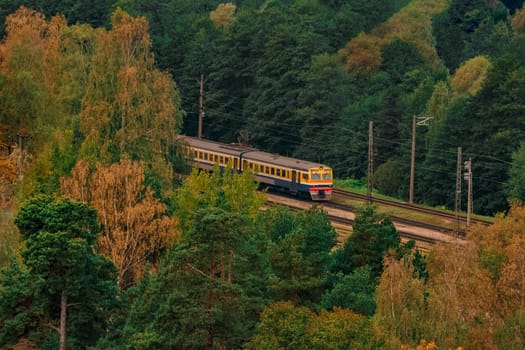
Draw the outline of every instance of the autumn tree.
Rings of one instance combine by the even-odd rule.
[[[377,293],[377,312],[374,318],[391,347],[398,348],[402,344],[408,349],[425,339],[432,340],[435,346],[450,348],[460,347],[480,349],[520,348],[524,338],[522,332],[518,331],[523,324],[523,308],[525,297],[524,273],[525,269],[524,250],[524,224],[525,213],[524,206],[516,202],[512,204],[508,214],[498,216],[494,224],[487,227],[472,226],[465,241],[438,244],[431,249],[426,259],[427,275],[421,275],[417,270],[416,259],[398,259],[393,257],[387,258]]]
[[[31,135],[33,144],[37,144],[41,146],[45,139],[50,136],[50,126],[55,126],[59,124],[62,118],[56,118],[57,114],[61,117],[57,95],[57,79],[60,69],[60,58],[59,51],[61,34],[66,24],[64,18],[59,16],[53,17],[49,22],[38,12],[22,6],[20,9],[6,18],[6,36],[0,47],[0,72],[4,78],[0,87],[1,105],[0,122],[8,126],[7,137],[11,139],[11,143],[19,143],[19,148],[26,148],[27,136]]]
[[[367,75],[379,67],[381,63],[381,54],[380,39],[369,36],[363,33],[361,33],[346,45],[341,51],[341,55],[346,58],[346,65],[349,70],[360,75]]]
[[[114,265],[100,254],[93,253],[99,226],[95,209],[85,204],[67,199],[57,199],[47,196],[38,196],[25,201],[22,205],[15,221],[24,238],[25,246],[21,253],[22,262],[13,261],[1,278],[0,282],[3,287],[0,293],[0,341],[3,345],[17,343],[22,337],[31,337],[38,341],[41,345],[47,343],[57,346],[48,330],[53,329],[59,333],[58,349],[65,350],[68,343],[82,349],[94,344],[105,329],[108,315],[111,310],[116,304],[116,273]]]
[[[525,207],[520,202],[513,202],[510,211],[506,216],[500,215],[494,224],[486,228],[479,228],[471,231],[468,236],[479,245],[479,261],[482,267],[488,272],[491,279],[490,287],[495,289],[495,301],[489,311],[499,330],[494,336],[499,345],[505,347],[520,339],[525,339],[523,333],[509,333],[510,330],[523,323],[523,317],[525,301],[525,260],[524,256],[525,226]]]
[[[487,76],[488,71],[491,67],[491,63],[487,56],[478,56],[467,61],[458,68],[451,80],[451,88],[455,96],[475,95],[481,88]]]
[[[210,17],[216,26],[220,28],[226,28],[232,24],[235,19],[234,14],[236,7],[233,3],[222,3],[218,5],[216,10],[210,12]]]
[[[418,278],[410,259],[398,259],[394,256],[387,256],[385,259],[385,269],[382,274],[376,293],[377,311],[374,317],[380,328],[384,333],[387,342],[391,347],[396,348],[401,344],[417,344],[426,334],[425,321],[428,315],[425,303],[425,289],[424,280]]]
[[[79,161],[72,172],[72,178],[61,178],[61,188],[65,195],[91,204],[97,209],[102,225],[102,230],[98,239],[100,251],[111,259],[119,268],[119,284],[122,289],[137,281],[142,276],[146,262],[156,263],[160,253],[170,248],[177,233],[176,226],[176,220],[168,216],[166,205],[156,198],[152,189],[144,184],[145,180],[144,166],[142,162],[135,162],[124,160],[107,167],[98,162],[95,172],[90,176],[88,161]]]
[[[175,136],[181,126],[183,113],[180,108],[180,98],[175,84],[169,75],[154,68],[154,62],[146,18],[134,18],[118,8],[112,15],[112,30],[108,31],[101,29],[97,32],[95,50],[92,58],[86,93],[83,98],[80,116],[80,129],[85,138],[81,147],[82,155],[90,159],[99,160],[107,164],[121,159],[144,160],[145,164],[166,188],[171,184],[172,171],[168,161],[175,147]]]
[[[435,315],[429,320],[428,329],[428,336],[424,339],[433,339],[439,344],[443,344],[450,347],[461,345],[468,345],[468,341],[475,341],[479,344],[483,343],[486,349],[495,348],[492,338],[492,330],[497,321],[492,312],[496,306],[496,291],[487,270],[481,268],[478,264],[477,250],[475,245],[467,242],[466,244],[457,243],[449,245],[438,245],[429,256],[428,261],[429,283],[428,281],[429,294],[428,301],[430,314]],[[470,331],[476,331],[476,326],[485,330],[471,335]],[[471,344],[474,348],[478,347]]]

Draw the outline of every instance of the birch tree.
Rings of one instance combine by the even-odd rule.
[[[168,216],[166,205],[156,198],[152,189],[144,185],[145,179],[143,162],[135,162],[124,160],[106,167],[100,162],[92,175],[88,175],[89,171],[87,161],[80,161],[72,171],[72,178],[61,178],[61,188],[66,196],[84,201],[91,204],[97,209],[102,226],[98,242],[100,251],[111,259],[119,269],[119,287],[125,288],[138,281],[143,274],[146,263],[151,263],[155,266],[161,253],[170,248],[177,234],[177,220]]]

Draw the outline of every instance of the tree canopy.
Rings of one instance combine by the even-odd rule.
[[[84,204],[66,199],[57,199],[47,196],[37,196],[23,203],[15,221],[24,238],[25,246],[21,253],[22,262],[13,261],[3,273],[0,283],[3,287],[0,291],[0,307],[1,311],[0,328],[0,336],[3,344],[14,344],[22,338],[32,339],[41,345],[47,344],[64,349],[70,344],[74,344],[78,348],[84,348],[95,343],[103,333],[109,314],[117,304],[116,294],[116,269],[108,259],[93,251],[99,225],[95,209]],[[49,328],[57,331],[59,336],[54,336],[48,332]]]

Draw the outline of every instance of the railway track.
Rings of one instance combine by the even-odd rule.
[[[407,210],[417,214],[435,218],[438,223],[435,224],[421,223],[422,227],[431,228],[439,230],[456,232],[464,235],[464,230],[458,229],[462,227],[465,228],[467,224],[467,217],[464,215],[460,215],[436,209],[427,208],[412,204],[400,202],[377,198],[371,198],[371,202],[378,205]],[[326,205],[333,206],[339,206],[350,209],[353,207],[344,203],[344,201],[355,200],[362,202],[366,202],[370,199],[366,195],[334,189],[332,195],[332,202]],[[470,218],[471,225],[476,225],[489,226],[491,222],[474,218]],[[393,220],[404,221],[408,224],[411,222],[415,225],[419,225],[417,220],[410,220],[395,216],[390,215]]]
[[[437,243],[440,240],[433,237],[422,234],[419,234],[405,231],[400,231],[400,236],[406,240],[414,240],[414,241],[430,245]],[[328,214],[329,218],[333,225],[334,224],[340,225],[343,227],[351,227],[354,220],[345,218],[341,218],[340,216]],[[351,228],[347,230],[351,232]]]

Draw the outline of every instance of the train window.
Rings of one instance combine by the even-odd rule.
[[[217,164],[218,160],[218,155],[214,155],[214,162],[216,162]]]
[[[308,180],[308,174],[306,173],[304,173],[303,172],[302,177],[304,180]]]
[[[199,159],[203,159],[203,152],[199,151],[198,154],[199,152]]]
[[[276,174],[277,176],[281,176],[281,170],[280,169],[276,169]]]
[[[224,162],[224,157],[222,156],[220,156],[220,163],[223,164]]]
[[[330,173],[323,173],[323,179],[326,180],[330,180],[332,177]]]
[[[269,167],[267,166],[266,165],[264,173],[265,172],[267,174],[269,174]]]
[[[208,160],[208,153],[204,153],[204,160]]]
[[[311,179],[314,180],[320,180],[321,178],[321,174],[317,172],[312,172]]]
[[[271,170],[271,175],[275,175],[275,168],[272,167],[270,170]]]

